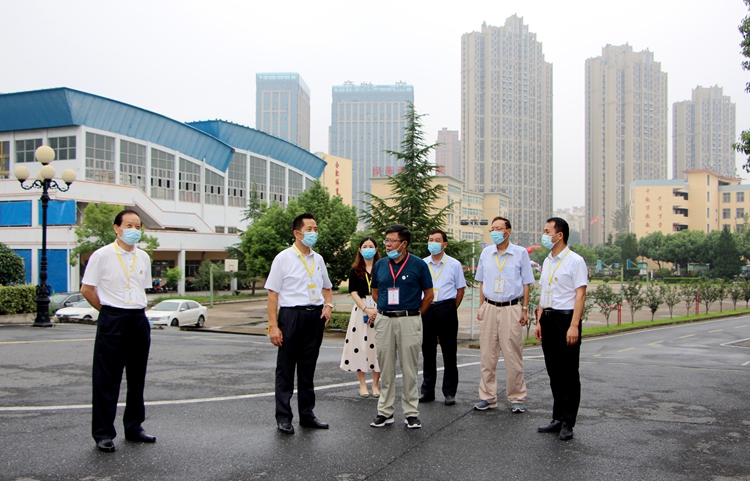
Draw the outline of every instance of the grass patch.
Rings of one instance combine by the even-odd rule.
[[[249,294],[214,296],[214,303],[219,303],[223,301],[229,301],[254,299],[267,297],[267,292],[262,294],[257,294],[253,295]],[[177,295],[171,296],[164,296],[158,297],[152,302],[156,303],[167,300],[179,299],[182,300],[192,300],[204,304],[210,303],[210,296],[193,296],[189,295],[181,296]]]

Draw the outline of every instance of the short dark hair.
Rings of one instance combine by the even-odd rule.
[[[501,216],[497,216],[492,220],[491,224],[495,224],[493,223],[498,220],[502,220],[505,222],[507,230],[508,229],[512,229],[512,227],[510,222],[508,219]]]
[[[569,243],[568,242],[569,234],[569,226],[567,221],[559,217],[552,217],[546,220],[546,224],[552,222],[555,227],[555,233],[563,232],[563,239],[565,244]]]
[[[397,233],[400,240],[405,241],[410,245],[412,238],[412,234],[406,226],[398,224],[394,224],[396,225],[392,225],[386,229],[385,234],[392,233]]]
[[[311,213],[307,212],[297,216],[293,221],[292,226],[292,231],[298,230],[302,228],[304,224],[304,219],[310,219],[316,222],[315,216]]]
[[[140,221],[140,215],[135,211],[130,209],[126,209],[124,210],[123,210],[117,214],[114,220],[114,225],[120,226],[122,224],[122,220],[124,216],[124,215],[131,214],[135,214],[139,219]]]
[[[448,238],[446,233],[443,230],[439,229],[436,228],[429,232],[428,236],[435,234],[441,234],[442,238],[443,238],[443,242],[448,242]]]

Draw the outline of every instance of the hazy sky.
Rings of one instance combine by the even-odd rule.
[[[331,105],[331,87],[347,81],[389,84],[401,81],[414,85],[417,112],[428,114],[423,123],[429,140],[435,141],[439,129],[460,130],[460,35],[480,30],[482,22],[501,27],[509,15],[518,14],[542,43],[545,59],[554,65],[554,204],[556,208],[584,204],[584,62],[601,54],[602,46],[628,43],[636,50],[650,49],[669,76],[669,135],[671,139],[671,103],[690,99],[694,87],[720,85],[737,105],[737,133],[750,127],[750,95],[743,91],[750,74],[740,68],[738,24],[749,11],[742,0],[632,0],[625,2],[576,0],[496,1],[465,0],[452,2],[419,0],[367,2],[337,1],[159,0],[99,1],[83,0],[0,0],[4,20],[0,32],[3,67],[0,71],[0,93],[65,86],[129,103],[183,121],[220,118],[255,128],[255,74],[259,72],[299,72],[311,90],[311,150],[327,152]],[[671,175],[671,141],[669,153]]]

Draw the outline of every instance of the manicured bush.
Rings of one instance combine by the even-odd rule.
[[[22,286],[0,286],[0,315],[4,315],[36,312],[36,286],[30,285],[24,285]]]
[[[351,312],[333,311],[331,315],[331,319],[326,327],[327,330],[338,329],[346,331],[349,321]]]

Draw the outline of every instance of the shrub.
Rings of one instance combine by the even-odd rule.
[[[345,331],[347,330],[349,321],[350,320],[351,312],[333,311],[331,315],[331,318],[325,330],[338,329]]]
[[[24,262],[22,258],[4,244],[0,242],[0,285],[21,285],[25,284],[25,271]]]
[[[21,286],[0,286],[0,315],[27,313],[31,313],[36,312],[36,286],[30,285],[25,285]]]

